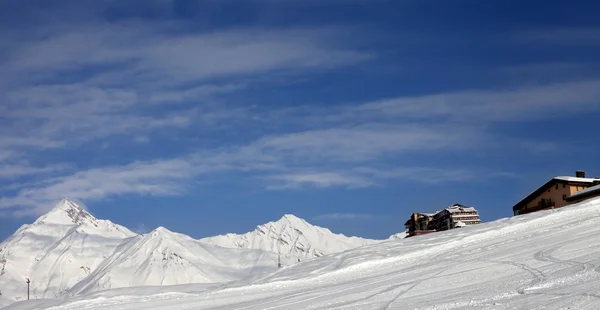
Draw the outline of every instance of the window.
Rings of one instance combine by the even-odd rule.
[[[563,184],[563,188],[566,188],[566,184]]]
[[[558,191],[559,185],[560,184],[556,184],[555,186],[555,190],[556,188]]]

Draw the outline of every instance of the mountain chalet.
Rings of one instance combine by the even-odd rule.
[[[542,210],[558,208],[583,201],[595,197],[600,197],[600,178],[586,178],[585,171],[577,171],[575,177],[563,176],[554,177],[535,191],[513,206],[513,211],[514,215],[519,215],[538,211]]]
[[[480,220],[478,212],[475,208],[465,206],[458,204],[456,204],[434,213],[413,213],[410,218],[405,224],[407,231],[407,237],[425,234],[438,231],[442,231],[472,225],[479,224]]]

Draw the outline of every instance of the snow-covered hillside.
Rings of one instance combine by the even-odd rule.
[[[97,220],[81,207],[69,200],[63,200],[49,213],[41,217],[32,224],[23,226],[13,235],[0,245],[0,289],[4,298],[18,300],[26,297],[24,292],[26,277],[31,279],[31,298],[52,298],[58,296],[89,275],[105,258],[110,256],[118,245],[126,238],[136,235],[126,228],[115,224],[109,221]]]
[[[160,227],[148,234],[129,239],[125,242],[110,256],[89,276],[74,286],[69,292],[71,296],[83,293],[88,293],[104,289],[137,286],[171,285],[195,283],[217,283],[243,279],[254,274],[262,274],[275,271],[277,267],[277,254],[256,250],[232,249],[219,247],[202,243],[185,235],[174,233],[164,228]]]
[[[242,236],[232,235],[214,237],[199,241],[185,235],[174,233],[162,227],[144,235],[135,234],[126,228],[104,220],[97,220],[83,208],[66,198],[47,214],[42,216],[31,225],[25,225],[0,245],[0,306],[26,298],[26,278],[31,279],[31,295],[32,299],[49,298],[60,298],[92,293],[101,290],[137,286],[175,285],[194,283],[222,283],[256,277],[275,271],[280,263],[284,266],[296,264],[299,257],[312,257],[347,250],[373,241],[333,234],[329,230],[311,225],[303,220],[292,215],[286,215],[279,221],[259,226],[256,231]]]
[[[199,241],[219,246],[233,248],[258,249],[278,253],[282,255],[300,257],[318,257],[328,254],[341,252],[361,246],[375,243],[381,241],[360,238],[356,237],[348,237],[341,234],[334,234],[328,229],[312,225],[304,220],[293,215],[287,214],[277,221],[258,226],[254,231],[243,234],[229,234],[201,239]]]
[[[408,234],[405,232],[401,232],[390,236],[388,239],[389,240],[395,240],[402,239],[406,238]]]
[[[124,292],[103,292],[66,301],[36,301],[13,304],[6,310],[50,309],[55,310],[82,309],[94,310],[107,309],[137,310],[142,309],[346,309],[539,309],[600,309],[600,202],[600,198],[555,210],[543,211],[453,230],[374,244],[341,253],[310,260],[285,268],[251,283],[237,283],[216,287],[131,288]]]

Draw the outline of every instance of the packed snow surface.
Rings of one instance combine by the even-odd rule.
[[[223,283],[244,280],[248,281],[276,271],[279,265],[289,266],[307,258],[345,250],[375,241],[333,234],[329,230],[311,225],[305,221],[292,215],[287,215],[278,221],[259,226],[256,231],[241,236],[237,239],[232,235],[209,238],[203,242],[182,234],[172,232],[162,226],[145,235],[136,234],[124,227],[104,220],[97,220],[82,207],[66,198],[52,210],[30,225],[25,225],[0,245],[0,307],[26,298],[25,282],[28,277],[31,281],[31,297],[35,299],[66,298],[111,289],[144,286],[165,286],[169,285]],[[262,229],[270,229],[272,233],[261,233]]]
[[[45,300],[15,303],[5,310],[46,309],[58,310],[77,309],[122,309],[127,310],[152,309],[398,309],[600,309],[600,199],[594,199],[577,205],[519,216],[479,225],[398,240],[391,240],[309,260],[279,270],[262,278],[219,286],[185,286],[154,288],[133,288],[117,292],[111,291],[99,292],[65,301]]]

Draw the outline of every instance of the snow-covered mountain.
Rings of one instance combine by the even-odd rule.
[[[58,296],[86,277],[127,238],[137,235],[124,227],[105,220],[97,220],[81,207],[70,200],[64,199],[52,211],[36,220],[33,224],[22,226],[19,230],[0,245],[0,288],[4,298],[16,300],[26,298],[25,291],[25,282],[28,277],[31,281],[31,298],[53,298]]]
[[[341,252],[361,246],[381,242],[378,240],[373,240],[354,237],[348,237],[342,234],[334,234],[329,229],[316,226],[310,224],[304,220],[293,215],[285,214],[280,220],[262,225],[259,225],[254,231],[243,234],[229,234],[206,238],[199,240],[202,242],[229,248],[258,249],[266,251],[278,253],[285,256],[302,257],[317,257],[329,254]]]
[[[207,286],[187,285],[165,288],[136,287],[125,290],[101,292],[68,300],[45,300],[19,303],[9,306],[7,310],[62,309],[104,310],[109,309],[133,310],[146,309],[164,310],[177,309],[274,309],[438,309],[487,309],[491,310],[528,309],[600,309],[600,198],[594,198],[584,202],[560,208],[521,215],[492,222],[398,240],[391,240],[303,262],[249,282],[244,281],[222,286]]]
[[[105,289],[138,286],[154,286],[196,283],[216,283],[237,280],[256,274],[260,274],[277,269],[277,257],[275,253],[268,253],[258,250],[230,249],[202,243],[185,235],[172,232],[165,228],[159,227],[150,233],[131,238],[126,241],[122,245],[85,279],[75,285],[69,292],[71,296]]]
[[[26,278],[31,279],[31,295],[33,299],[73,296],[102,290],[135,286],[172,285],[195,283],[220,283],[250,278],[277,270],[279,263],[286,266],[298,263],[299,258],[320,256],[346,250],[378,241],[334,234],[327,229],[311,225],[305,221],[292,215],[285,215],[281,220],[258,226],[255,231],[242,235],[231,234],[198,240],[160,227],[148,234],[140,235],[109,221],[96,219],[82,207],[70,200],[64,199],[53,210],[37,219],[33,224],[22,226],[16,233],[0,244],[0,306],[9,302],[26,298]]]

